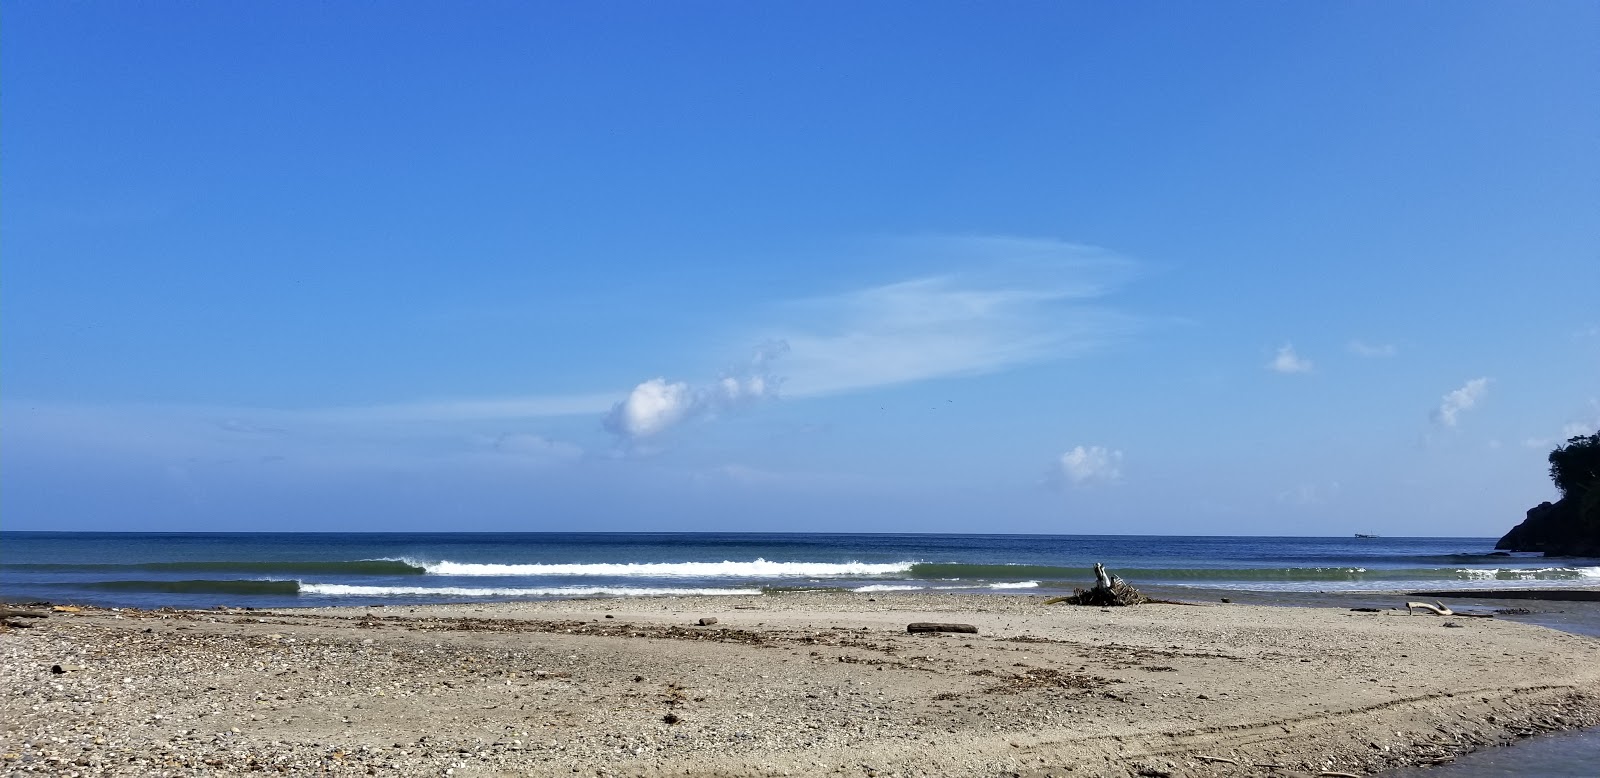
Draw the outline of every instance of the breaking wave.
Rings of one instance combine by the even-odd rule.
[[[592,563],[564,564],[493,564],[452,562],[422,563],[428,574],[447,576],[602,576],[608,577],[695,578],[731,577],[746,578],[806,578],[887,576],[909,572],[915,565],[911,562],[876,564],[863,563],[779,562],[757,559],[747,562]]]
[[[333,584],[309,584],[301,583],[298,590],[301,594],[332,596],[382,596],[519,597],[657,596],[734,595],[761,595],[761,589],[723,588],[652,588],[612,587],[543,587],[527,588],[493,587],[478,588],[468,587],[430,587],[368,586]]]

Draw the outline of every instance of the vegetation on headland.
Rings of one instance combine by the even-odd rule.
[[[1517,551],[1543,551],[1546,555],[1567,556],[1600,556],[1600,431],[1590,435],[1575,436],[1551,452],[1548,458],[1552,480],[1563,496],[1555,502],[1544,502],[1528,511],[1526,519],[1505,535],[1496,545],[1497,549]]]

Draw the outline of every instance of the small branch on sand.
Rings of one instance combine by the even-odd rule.
[[[1332,771],[1323,771],[1316,774],[1321,778],[1361,778],[1360,776],[1352,773]]]
[[[1196,754],[1195,758],[1208,763],[1223,763],[1238,766],[1240,763],[1235,760],[1227,758]]]
[[[1456,615],[1453,611],[1446,607],[1441,602],[1435,605],[1424,602],[1407,602],[1406,604],[1408,615],[1412,615],[1415,609],[1419,609],[1427,611],[1439,616],[1449,616]]]
[[[1076,605],[1101,606],[1129,606],[1152,601],[1119,577],[1108,572],[1103,564],[1097,562],[1094,567],[1097,582],[1094,588],[1087,590],[1077,589],[1072,596],[1046,599],[1043,604],[1063,602]]]

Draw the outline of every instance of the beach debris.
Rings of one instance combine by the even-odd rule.
[[[55,664],[50,668],[50,672],[54,674],[65,674],[65,673],[81,671],[87,668],[80,665],[68,664]]]
[[[907,625],[907,633],[936,633],[940,632],[978,634],[978,628],[974,625],[969,624],[953,623],[914,622]]]
[[[1461,624],[1454,622],[1449,622],[1447,621],[1442,624],[1443,627],[1452,628],[1460,628],[1463,626]]]
[[[1097,581],[1095,586],[1089,590],[1077,589],[1073,596],[1051,598],[1044,601],[1046,605],[1062,602],[1076,605],[1097,606],[1128,606],[1151,602],[1151,600],[1119,577],[1108,572],[1102,563],[1095,563],[1094,568]]]
[[[718,623],[718,618],[714,617],[702,617],[697,620],[696,624],[699,626],[710,626]]]
[[[1223,763],[1238,766],[1240,763],[1235,760],[1223,757],[1220,757],[1198,754],[1194,757],[1206,763]]]
[[[11,609],[0,609],[0,618],[47,618],[48,614],[43,612]]]
[[[1372,607],[1356,607],[1350,609],[1351,612],[1370,613],[1377,613],[1381,612],[1381,609]]]
[[[1407,602],[1406,604],[1408,615],[1413,615],[1415,610],[1423,610],[1439,616],[1451,616],[1456,615],[1454,612],[1440,602],[1436,604],[1431,604],[1424,602]]]
[[[78,613],[82,611],[81,606],[67,605],[55,605],[50,609],[55,612],[70,613]]]

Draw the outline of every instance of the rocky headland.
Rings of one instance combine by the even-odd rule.
[[[1563,496],[1555,502],[1543,502],[1528,511],[1525,520],[1500,539],[1496,546],[1498,550],[1543,552],[1548,556],[1600,557],[1600,431],[1592,435],[1571,437],[1566,444],[1555,449],[1549,456],[1551,478]]]

